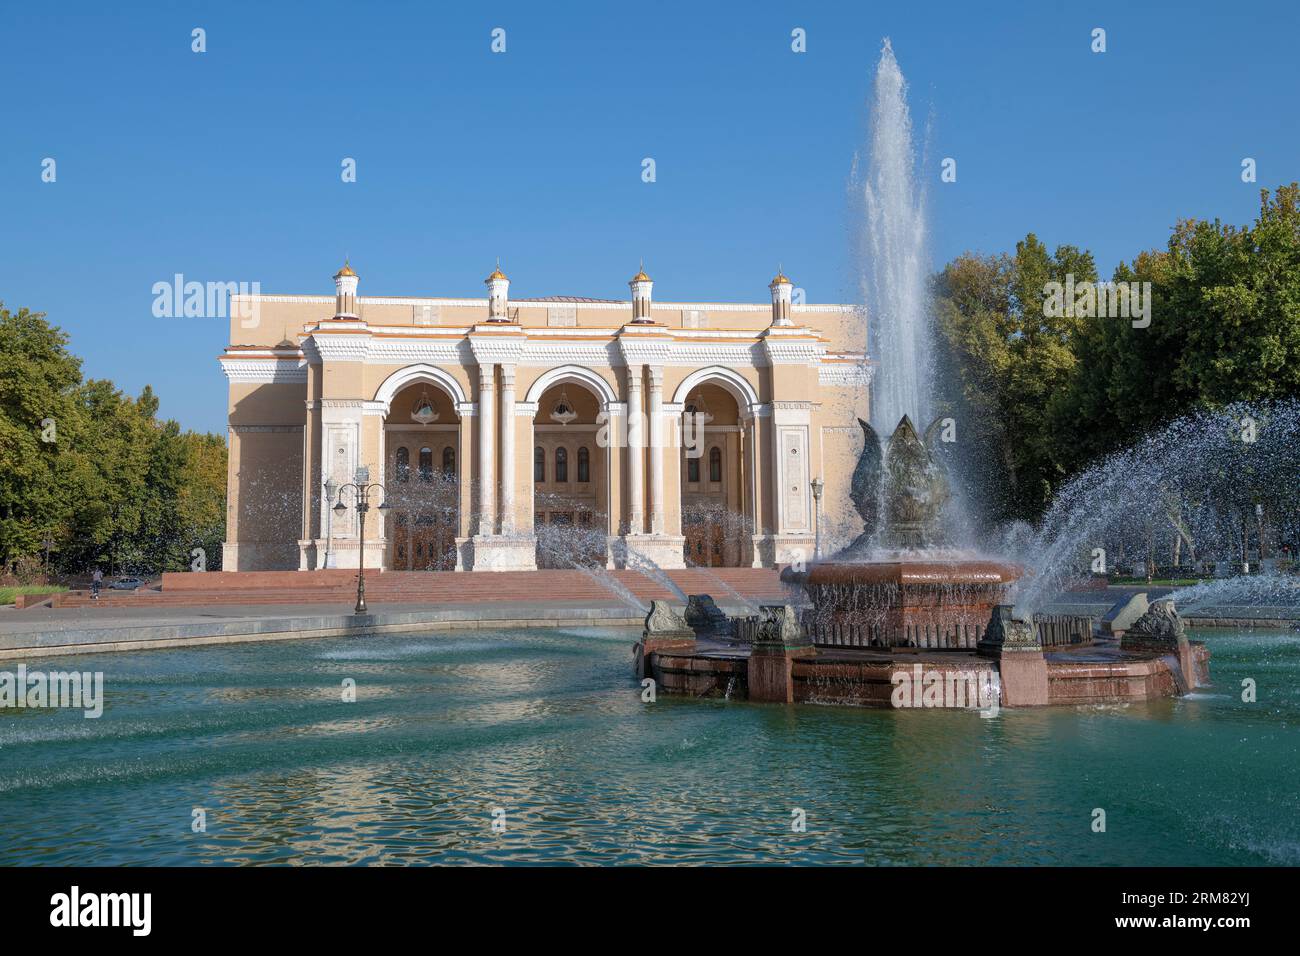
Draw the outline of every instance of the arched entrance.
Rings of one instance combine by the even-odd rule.
[[[747,517],[744,436],[739,405],[729,390],[712,381],[704,381],[690,387],[683,403],[681,464],[682,531],[685,538],[685,561],[687,566],[730,567],[748,565],[752,531]]]
[[[601,398],[579,380],[570,380],[551,385],[541,394],[534,420],[534,446],[530,451],[532,464],[534,528],[537,539],[537,564],[539,568],[564,568],[576,565],[603,566],[607,563],[608,539],[608,451],[597,443]]]
[[[460,523],[460,473],[466,463],[460,460],[460,419],[451,396],[437,382],[416,381],[404,386],[393,395],[384,424],[385,481],[391,510],[387,519],[390,570],[454,570],[457,566],[457,539]]]

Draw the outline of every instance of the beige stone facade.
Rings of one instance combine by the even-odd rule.
[[[229,382],[229,460],[226,571],[357,566],[360,555],[359,525],[349,485],[361,465],[391,508],[368,513],[364,560],[369,568],[496,570],[589,563],[602,566],[775,565],[812,556],[819,524],[848,510],[848,483],[861,439],[856,417],[866,417],[870,374],[862,316],[851,306],[805,304],[783,274],[769,283],[770,304],[653,302],[651,281],[642,270],[631,282],[631,301],[557,297],[510,300],[508,278],[495,270],[485,299],[359,297],[357,275],[346,265],[335,277],[335,295],[254,295],[231,299],[231,344],[220,359]],[[340,488],[347,510],[339,516],[326,500],[326,481]],[[814,479],[825,480],[824,500],[814,501]]]

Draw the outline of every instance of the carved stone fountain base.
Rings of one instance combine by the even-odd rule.
[[[1024,569],[1013,563],[978,559],[901,557],[896,560],[853,562],[826,561],[804,572],[785,571],[781,579],[803,587],[814,605],[803,618],[813,642],[821,646],[870,647],[907,647],[942,650],[975,648],[987,625],[993,607],[1004,602],[1007,588],[1021,576]]]

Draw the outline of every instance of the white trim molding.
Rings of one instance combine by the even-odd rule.
[[[261,383],[286,384],[307,382],[307,363],[303,358],[279,356],[269,353],[243,353],[233,356],[221,356],[219,360],[222,370],[230,383]]]
[[[376,391],[374,401],[382,404],[384,415],[388,414],[393,399],[399,391],[411,384],[423,382],[434,385],[446,392],[458,408],[470,400],[455,377],[443,369],[432,365],[420,363],[403,368],[389,375]]]
[[[570,383],[582,385],[594,392],[606,407],[618,401],[617,396],[612,387],[605,379],[592,369],[577,365],[565,365],[551,369],[539,377],[530,387],[524,398],[525,403],[537,404],[546,390],[554,385]]]
[[[741,375],[732,369],[719,365],[714,365],[699,369],[686,377],[674,392],[672,402],[676,404],[684,403],[694,388],[701,384],[715,382],[727,390],[736,400],[740,408],[751,407],[759,404],[759,396],[751,383]]]
[[[835,387],[869,387],[873,379],[874,367],[870,365],[845,362],[823,362],[818,365],[818,382],[820,386]]]

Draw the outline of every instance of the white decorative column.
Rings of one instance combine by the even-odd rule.
[[[515,367],[511,364],[501,364],[500,426],[501,470],[499,508],[499,530],[502,535],[513,535],[515,531],[515,488],[517,480],[515,461],[515,440],[516,436]]]
[[[642,402],[642,365],[628,366],[628,461],[629,517],[627,533],[635,536],[645,532],[644,512],[644,480],[643,429],[644,416]]]
[[[458,491],[457,558],[455,571],[469,570],[473,565],[473,554],[468,545],[477,527],[472,518],[474,508],[473,477],[473,440],[478,409],[476,403],[467,401],[456,406],[459,419],[457,437],[457,473]]]
[[[622,443],[612,437],[604,445],[604,459],[603,463],[605,492],[604,506],[606,517],[605,531],[606,541],[606,569],[614,569],[619,565],[615,542],[623,532],[622,523],[622,510],[614,494],[614,478],[616,467],[616,458]],[[605,414],[610,436],[626,435],[627,404],[623,402],[609,401],[602,404],[602,412]]]
[[[535,486],[533,481],[534,469],[533,450],[535,446],[535,419],[540,402],[515,401],[515,426],[518,432],[515,445],[523,452],[516,454],[516,490],[522,497],[524,506],[515,523],[515,534],[534,541],[534,561],[535,557],[535,521],[534,506]]]
[[[516,500],[521,486],[516,445],[520,404],[516,400],[516,372],[523,353],[526,337],[521,327],[504,316],[504,276],[495,274],[489,280],[491,316],[488,322],[475,326],[470,335],[470,348],[480,371],[480,399],[478,405],[480,516],[472,542],[474,571],[530,570],[536,568],[536,540],[527,524],[521,532],[516,513]],[[498,367],[500,371],[500,406],[494,400],[495,380]]]
[[[493,427],[495,416],[494,387],[495,363],[479,363],[479,412],[478,416],[479,434],[479,490],[477,535],[486,536],[493,534],[494,526],[494,466],[495,449],[493,439]]]
[[[628,372],[628,471],[626,479],[629,501],[629,520],[624,540],[627,550],[627,565],[633,567],[653,565],[663,569],[684,567],[684,539],[679,532],[677,515],[668,516],[666,506],[671,488],[675,501],[677,490],[671,484],[679,473],[675,454],[671,460],[664,454],[666,416],[681,411],[675,406],[667,407],[663,399],[664,367],[672,358],[676,343],[667,329],[649,319],[649,278],[642,273],[633,279],[634,319],[619,332],[619,344]],[[647,470],[644,449],[648,438],[649,443],[650,503],[647,523],[645,477]],[[648,370],[649,394],[647,415],[642,394],[643,370]]]
[[[664,510],[664,485],[662,407],[663,368],[652,366],[648,368],[649,376],[648,412],[649,418],[651,505],[650,534],[661,535],[665,533]]]
[[[764,484],[763,477],[763,457],[761,453],[760,406],[742,410],[740,417],[742,448],[742,459],[746,486],[745,495],[747,504],[745,514],[750,524],[749,534],[750,562],[751,567],[764,567],[772,562],[764,560],[764,547],[768,540],[763,511]]]

